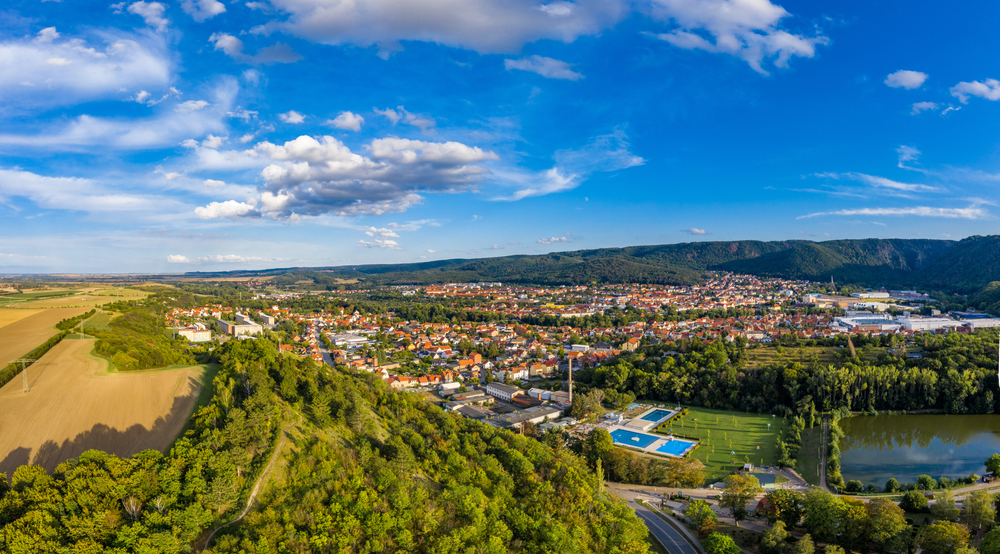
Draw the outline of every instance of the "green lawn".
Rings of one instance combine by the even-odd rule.
[[[821,460],[822,432],[822,427],[820,422],[813,429],[806,429],[802,434],[802,446],[797,459],[796,470],[808,483],[818,486],[820,485]]]
[[[776,439],[784,424],[784,420],[767,414],[753,414],[689,407],[688,413],[677,421],[671,420],[657,428],[657,432],[664,433],[668,431],[701,439],[701,443],[690,456],[705,463],[705,477],[708,484],[721,480],[744,464],[747,457],[754,465],[775,465],[777,461]]]
[[[84,324],[84,328],[88,331],[92,329],[105,330],[109,329],[108,323],[110,322],[113,317],[118,315],[114,313],[102,312],[96,314],[87,320]]]

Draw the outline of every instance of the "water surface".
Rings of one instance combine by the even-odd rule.
[[[991,455],[1000,451],[1000,415],[882,415],[878,416],[853,416],[839,421],[846,436],[841,440],[841,471],[845,481],[854,479],[882,487],[889,478],[895,478],[902,483],[915,482],[918,476],[926,474],[936,479],[943,476],[954,479],[974,474],[982,475],[986,472],[983,462]]]

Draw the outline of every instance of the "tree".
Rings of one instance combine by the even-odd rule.
[[[997,475],[1000,470],[1000,453],[994,453],[983,463],[987,471],[995,475]]]
[[[685,517],[687,517],[694,529],[698,530],[703,539],[713,532],[717,522],[717,517],[707,501],[703,500],[694,500],[689,503],[684,512]]]
[[[750,502],[761,489],[759,482],[754,476],[747,474],[734,474],[727,477],[725,483],[719,505],[723,508],[729,509],[736,520],[737,526],[739,521],[738,514],[738,510],[742,510],[745,514],[747,502]]]
[[[918,489],[923,490],[932,490],[936,488],[937,484],[936,480],[931,477],[927,475],[920,475],[917,480],[916,484]]]
[[[794,544],[790,550],[790,554],[814,554],[815,549],[814,544],[809,534],[806,534]]]
[[[819,541],[828,543],[833,542],[840,533],[843,523],[843,518],[846,508],[842,500],[827,491],[817,488],[805,492],[804,509],[805,514],[803,525],[809,533]]]
[[[930,508],[930,513],[937,519],[951,521],[957,518],[960,514],[960,510],[957,508],[953,492],[949,490],[944,490],[938,496],[935,503]]]
[[[867,538],[875,543],[877,551],[886,552],[898,549],[901,534],[908,526],[905,516],[905,512],[893,502],[887,499],[882,498],[869,501],[866,506],[868,521]]]
[[[896,492],[900,490],[900,485],[899,481],[894,478],[890,478],[886,483],[885,488],[884,487],[885,492],[892,493]]]
[[[864,491],[864,484],[859,480],[851,480],[847,482],[845,489],[847,492],[856,493],[860,493]]]
[[[803,513],[803,495],[801,492],[783,489],[769,491],[765,496],[766,501],[771,510],[768,515],[769,521],[772,525],[775,520],[779,520],[785,522],[786,526],[790,528],[794,528],[798,525]]]
[[[846,554],[844,548],[840,546],[831,544],[826,546],[824,550],[824,554]]]
[[[920,540],[920,546],[924,554],[955,554],[958,549],[967,546],[970,534],[967,528],[963,525],[947,522],[937,521],[925,529]]]
[[[995,523],[996,515],[993,505],[993,499],[989,492],[985,490],[977,490],[968,495],[964,502],[964,515],[969,524],[981,530],[984,525],[991,526]]]
[[[614,448],[613,440],[609,432],[605,429],[598,427],[589,432],[584,448],[584,451],[588,461],[592,466],[596,466],[597,459],[607,460],[609,454]]]
[[[908,491],[902,498],[899,505],[903,510],[911,512],[922,512],[926,510],[929,503],[927,498],[920,491]]]
[[[979,546],[979,550],[981,554],[1000,554],[1000,528],[994,528],[986,534]]]
[[[761,554],[782,554],[786,551],[788,534],[785,523],[780,520],[763,533],[758,547]]]
[[[736,544],[734,540],[728,535],[717,533],[712,533],[702,541],[703,546],[708,554],[741,554],[741,550]]]

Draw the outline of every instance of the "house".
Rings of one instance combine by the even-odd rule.
[[[622,344],[621,350],[626,351],[633,351],[637,349],[640,345],[640,341],[636,338],[632,337]]]

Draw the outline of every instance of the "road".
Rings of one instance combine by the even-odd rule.
[[[664,547],[671,554],[700,554],[688,540],[676,529],[671,525],[662,520],[658,515],[646,507],[631,499],[628,504],[644,522],[650,532]]]

